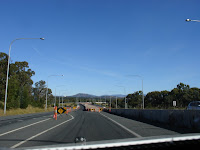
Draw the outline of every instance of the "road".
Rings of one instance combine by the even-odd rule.
[[[92,112],[77,110],[78,111],[73,111],[68,114],[59,115],[57,120],[53,120],[53,113],[43,113],[32,115],[20,117],[4,119],[0,120],[0,147],[18,148],[23,147],[41,146],[48,145],[63,144],[74,143],[74,139],[77,137],[85,137],[87,141],[96,141],[118,139],[133,138],[153,136],[161,135],[165,135],[178,134],[178,133],[144,123],[114,115],[104,112]]]

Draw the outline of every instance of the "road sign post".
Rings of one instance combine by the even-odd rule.
[[[173,106],[175,109],[176,105],[176,101],[173,101]]]

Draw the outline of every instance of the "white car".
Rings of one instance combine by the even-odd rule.
[[[200,110],[200,101],[192,101],[194,102],[190,102],[187,108],[187,110]]]

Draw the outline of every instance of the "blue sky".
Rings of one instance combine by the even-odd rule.
[[[199,58],[200,54],[200,23],[194,22],[185,22],[186,18],[196,19],[200,19],[200,0],[97,0],[19,0],[0,0],[0,51],[8,53],[9,43],[16,38],[21,38],[44,37],[45,41],[37,40],[21,40],[17,41],[12,45],[11,56],[12,61],[28,61],[31,69],[37,73],[32,78],[34,82],[41,80],[48,80],[49,86],[55,95],[55,87],[58,94],[71,95],[78,93],[85,93],[98,95],[109,94],[124,94],[124,88],[126,94],[141,90],[141,78],[135,77],[127,77],[127,75],[139,75],[143,77],[144,83],[144,94],[151,91],[172,90],[180,81],[193,87],[200,87],[200,73],[199,66],[200,62]],[[47,76],[64,74],[64,77],[58,76]]]

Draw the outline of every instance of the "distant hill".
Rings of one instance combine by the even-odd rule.
[[[82,93],[79,93],[70,97],[76,97],[89,98],[93,98],[98,96]]]
[[[125,95],[119,94],[110,95],[106,95],[98,96],[84,93],[79,93],[75,95],[70,96],[72,97],[76,97],[81,98],[79,97],[86,98],[93,98],[100,97],[105,98],[103,97],[108,97],[113,96],[111,97],[116,97],[116,96],[121,98],[124,97],[125,97]]]

